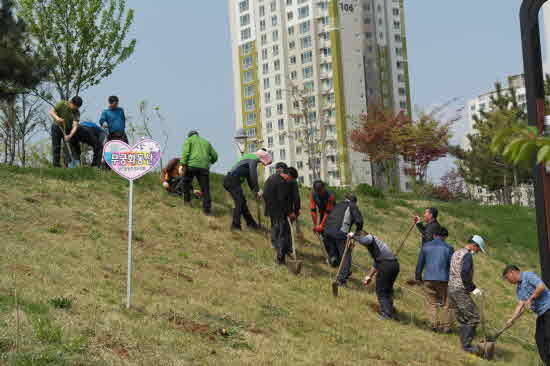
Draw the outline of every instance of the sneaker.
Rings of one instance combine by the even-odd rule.
[[[394,319],[390,316],[386,314],[380,313],[379,314],[379,319],[382,320],[392,320]]]

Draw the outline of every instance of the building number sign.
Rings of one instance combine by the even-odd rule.
[[[349,13],[353,13],[355,8],[353,4],[346,4],[341,2],[340,4],[340,8],[342,12]]]

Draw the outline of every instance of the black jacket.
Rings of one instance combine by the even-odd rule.
[[[293,207],[292,212],[299,216],[301,208],[301,200],[298,182],[294,181],[290,183],[292,187],[292,201]]]
[[[290,213],[294,212],[294,208],[296,205],[292,183],[288,182],[279,174],[274,174],[265,181],[263,197],[264,198],[266,215],[271,217],[275,217],[279,218],[288,216]]]
[[[419,231],[422,235],[422,245],[433,240],[434,240],[434,233],[438,232],[440,230],[441,226],[437,220],[434,220],[429,223],[425,225],[424,224],[420,222],[416,225]]]
[[[356,231],[361,231],[363,228],[363,217],[355,202],[345,201],[336,205],[329,216],[326,223],[326,231],[332,231],[330,232],[338,231],[346,233],[351,232],[352,225],[356,225]]]

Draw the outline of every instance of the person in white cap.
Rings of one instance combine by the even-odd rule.
[[[480,251],[486,254],[485,243],[484,239],[478,235],[470,237],[465,247],[455,252],[452,257],[451,262],[448,286],[449,298],[452,307],[456,309],[457,320],[461,326],[460,331],[460,338],[463,350],[467,352],[477,354],[479,349],[471,345],[476,333],[476,329],[480,322],[480,313],[471,295],[482,296],[482,290],[476,287],[473,281],[474,269],[473,256]]]

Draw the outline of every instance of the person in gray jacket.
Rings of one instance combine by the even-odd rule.
[[[452,326],[452,313],[449,305],[448,296],[448,289],[449,273],[451,260],[454,250],[449,244],[444,241],[444,238],[448,236],[448,231],[444,228],[440,228],[440,230],[434,233],[434,240],[427,243],[422,247],[417,264],[416,271],[416,281],[421,282],[425,293],[426,299],[427,310],[431,324],[431,327],[434,332],[442,331],[444,333],[449,333]],[[442,321],[439,323],[439,309],[442,309]]]
[[[394,291],[393,287],[400,271],[399,263],[396,256],[385,242],[372,234],[364,233],[357,235],[351,232],[348,236],[355,239],[358,243],[366,247],[374,261],[374,267],[366,276],[364,283],[367,286],[376,275],[376,293],[380,308],[380,318],[385,320],[388,319],[395,319],[394,298]]]

